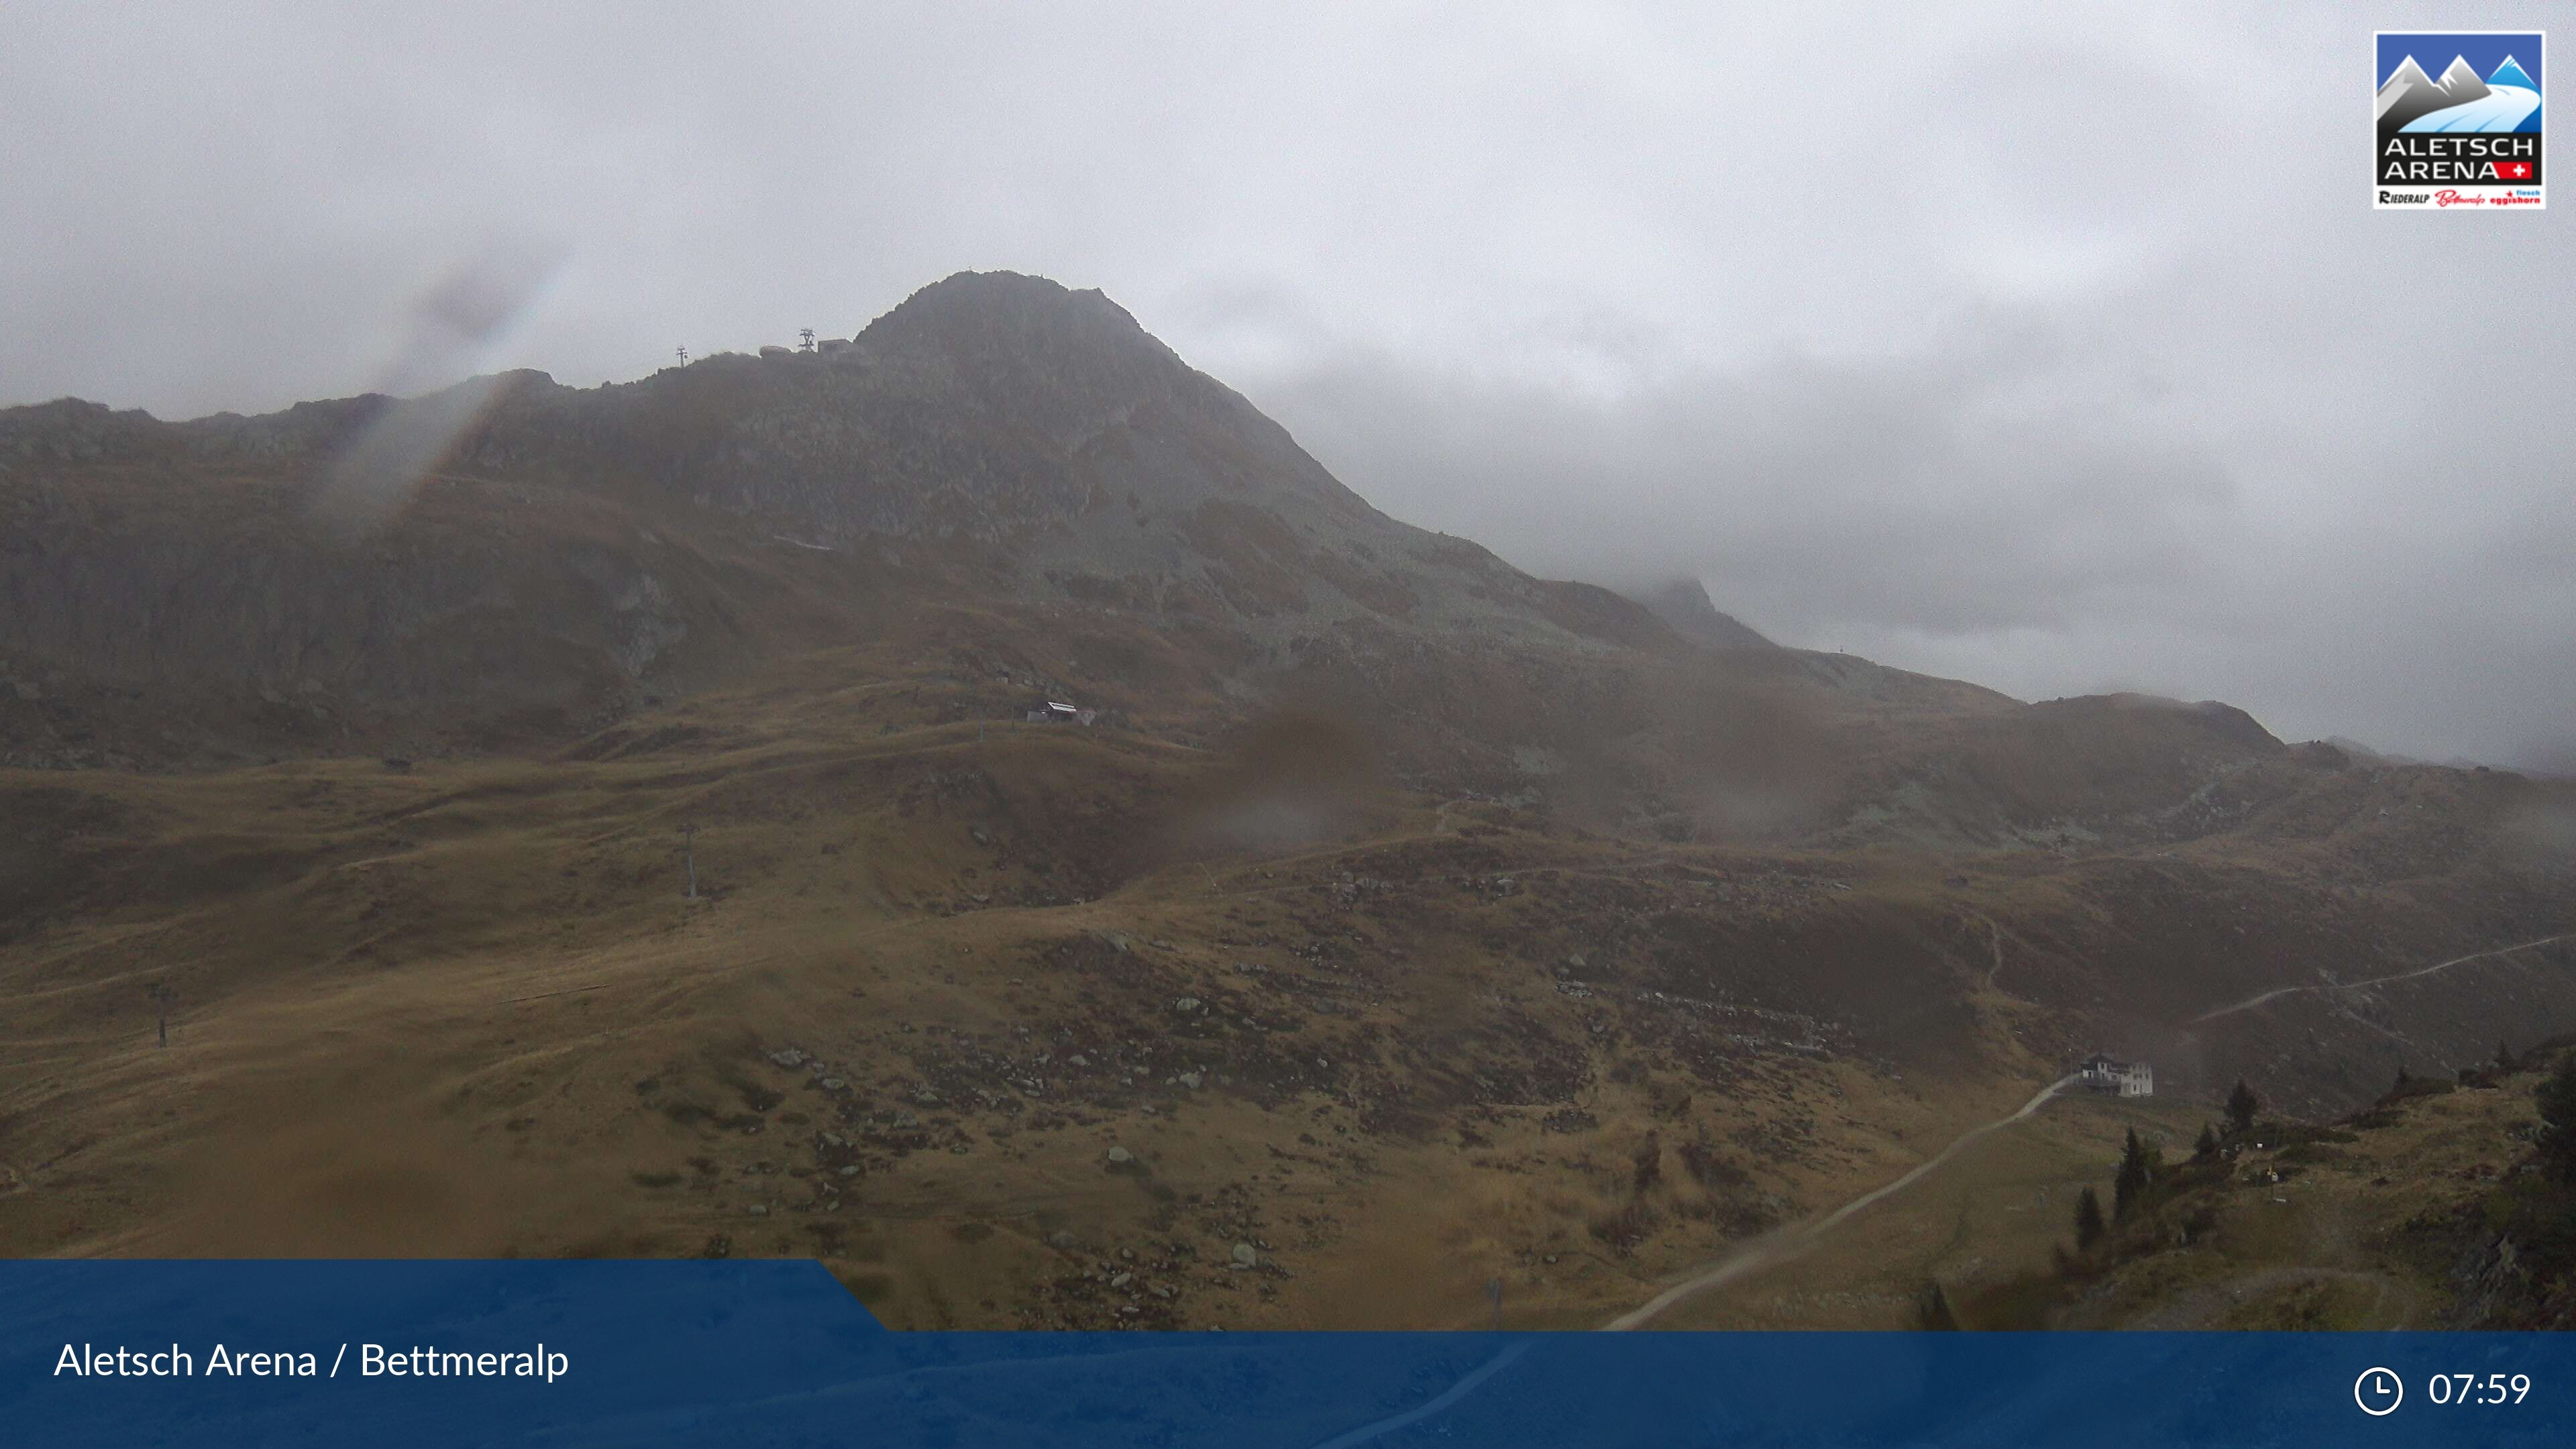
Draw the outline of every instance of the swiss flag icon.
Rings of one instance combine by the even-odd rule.
[[[2505,180],[2529,180],[2533,172],[2533,164],[2527,161],[2506,160],[2494,162],[2495,169],[2499,178]]]

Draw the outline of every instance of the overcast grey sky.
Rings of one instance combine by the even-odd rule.
[[[499,253],[560,259],[512,326],[430,369],[532,365],[578,385],[642,375],[672,354],[853,332],[919,285],[962,268],[1011,267],[1106,290],[1193,362],[1243,390],[1389,513],[1480,540],[1532,571],[1606,580],[1695,573],[1721,605],[1775,636],[2042,697],[2123,687],[2236,701],[2290,738],[2343,734],[2413,754],[2576,761],[2576,437],[2567,214],[2372,214],[2366,199],[2373,30],[2545,24],[2547,6],[2084,6],[2055,3],[1823,7],[1036,5],[7,5],[0,23],[0,404],[73,394],[177,417],[420,383],[417,302],[463,263]]]

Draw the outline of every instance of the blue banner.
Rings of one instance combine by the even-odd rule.
[[[2510,1334],[1978,1334],[888,1333],[817,1264],[792,1262],[12,1262],[0,1263],[0,1443],[34,1445],[549,1445],[1227,1446],[1630,1445],[2562,1445],[2576,1441],[2576,1339]]]

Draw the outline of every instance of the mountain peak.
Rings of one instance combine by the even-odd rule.
[[[900,352],[926,347],[955,356],[1043,357],[1066,349],[1129,354],[1177,365],[1177,357],[1145,331],[1132,315],[1097,289],[1073,290],[1048,278],[999,270],[986,272],[962,271],[921,288],[868,326],[859,336],[865,345]]]
[[[915,314],[999,313],[1004,311],[1058,309],[1070,314],[1105,309],[1133,325],[1133,319],[1097,289],[1075,290],[1046,277],[1003,269],[987,271],[962,270],[918,288],[879,321]]]
[[[2408,55],[2377,92],[2375,107],[2378,128],[2384,135],[2399,131],[2425,115],[2480,100],[2489,94],[2488,87],[2462,57],[2456,57],[2438,81],[2428,78],[2413,56]]]
[[[2456,56],[2437,82],[2441,89],[2450,95],[2455,104],[2481,98],[2488,91],[2485,82],[2463,56]]]

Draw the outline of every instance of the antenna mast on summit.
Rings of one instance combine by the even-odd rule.
[[[815,330],[809,327],[800,329],[800,336],[802,340],[802,350],[812,351],[815,344]]]
[[[687,350],[684,346],[677,349],[677,357],[680,365],[685,366],[688,362],[688,355]]]

